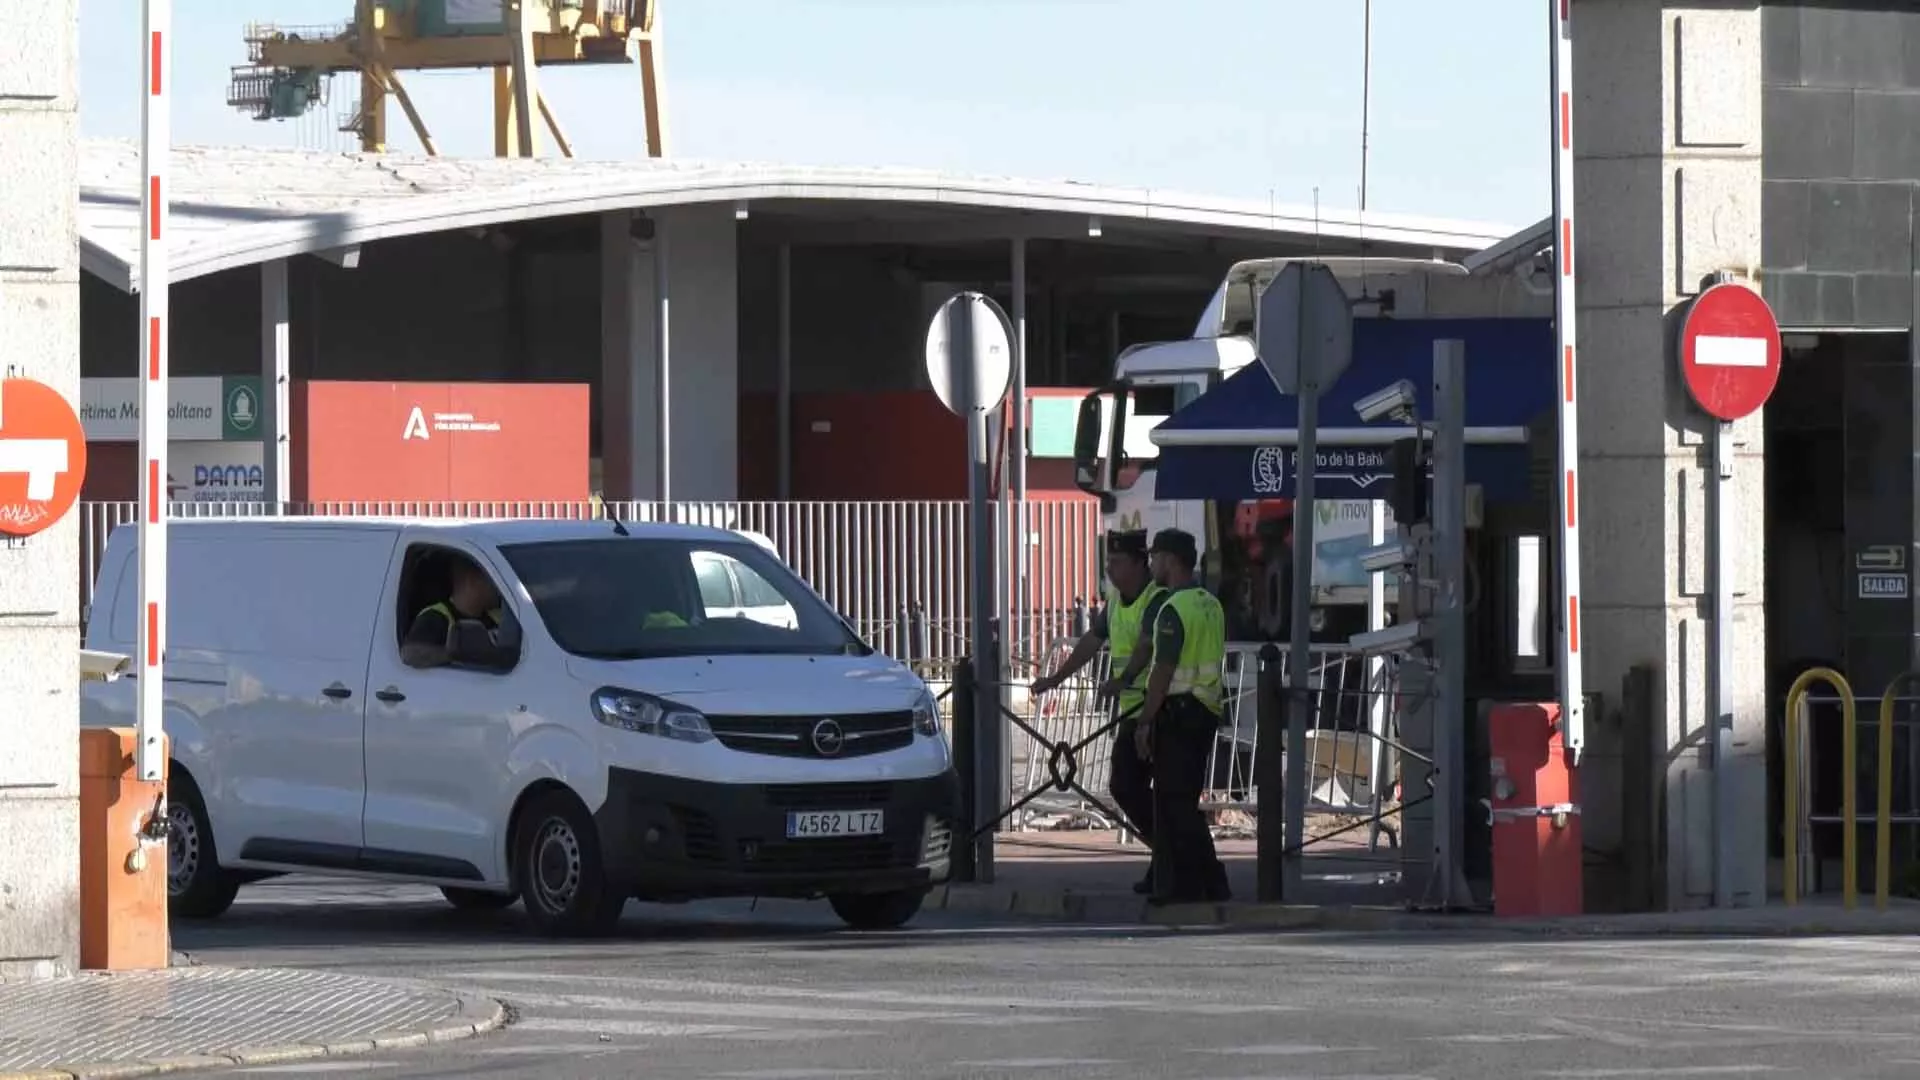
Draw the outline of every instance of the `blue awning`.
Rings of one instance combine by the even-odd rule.
[[[1556,385],[1551,321],[1543,319],[1361,319],[1354,322],[1354,361],[1338,382],[1321,393],[1315,495],[1336,499],[1384,498],[1390,476],[1387,449],[1408,430],[1392,420],[1363,425],[1353,411],[1356,401],[1404,377],[1417,386],[1422,418],[1432,418],[1432,351],[1435,340],[1454,339],[1465,341],[1469,483],[1480,484],[1491,501],[1525,500],[1530,495],[1529,449],[1516,441],[1527,426],[1553,407]],[[1214,445],[1161,445],[1158,452],[1154,494],[1161,500],[1202,499],[1242,500],[1291,497],[1299,466],[1294,446],[1298,400],[1279,392],[1264,369],[1256,363],[1240,371],[1157,426],[1156,441],[1166,432],[1174,443],[1212,440]]]

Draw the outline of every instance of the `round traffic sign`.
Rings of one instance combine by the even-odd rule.
[[[1708,288],[1695,299],[1685,315],[1681,333],[1680,358],[1683,377],[1691,396],[1704,411],[1723,421],[1739,420],[1762,408],[1778,383],[1782,357],[1781,336],[1777,321],[1764,299],[1755,291],[1741,284],[1724,283]]]
[[[84,427],[73,405],[54,388],[31,379],[0,379],[0,534],[17,537],[31,536],[57,523],[78,501],[85,474],[87,450]]]
[[[1008,391],[1012,368],[1011,325],[1001,308],[990,298],[977,292],[962,292],[945,301],[929,323],[925,359],[927,376],[938,397],[951,412],[964,417],[975,411],[990,411],[998,407]]]

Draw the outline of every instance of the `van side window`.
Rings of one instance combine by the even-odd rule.
[[[396,613],[397,643],[403,663],[416,668],[447,667],[498,674],[511,670],[520,659],[516,630],[496,579],[465,552],[429,544],[415,544],[408,549],[398,596]]]

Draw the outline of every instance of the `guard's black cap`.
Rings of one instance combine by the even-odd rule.
[[[1143,530],[1134,531],[1113,531],[1108,534],[1107,543],[1107,553],[1112,554],[1129,555],[1145,559],[1148,553],[1147,533]]]
[[[1153,539],[1150,552],[1156,554],[1169,554],[1181,558],[1189,567],[1197,561],[1197,545],[1195,539],[1191,534],[1179,529],[1166,529],[1159,532]]]

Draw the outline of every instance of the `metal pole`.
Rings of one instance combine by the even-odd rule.
[[[1734,461],[1733,424],[1716,421],[1713,446],[1714,481],[1709,510],[1714,591],[1712,629],[1714,836],[1713,882],[1714,906],[1724,908],[1733,906],[1734,816],[1733,749],[1732,638],[1734,589],[1732,579],[1731,481]]]
[[[1577,525],[1578,417],[1576,403],[1576,286],[1573,244],[1574,168],[1572,131],[1572,57],[1569,0],[1545,0],[1550,12],[1551,44],[1553,218],[1555,222],[1555,321],[1558,391],[1556,399],[1558,481],[1555,486],[1558,595],[1556,669],[1564,742],[1572,764],[1578,764],[1584,749],[1584,693],[1579,628],[1580,536]]]
[[[136,710],[136,768],[141,781],[161,782],[166,761],[163,722],[163,664],[167,603],[167,534],[169,407],[169,279],[168,268],[170,117],[168,95],[173,75],[169,68],[172,0],[144,0],[141,162],[146,181],[142,186],[142,228],[140,234],[141,373],[139,455],[145,466],[139,478],[140,501],[138,586],[141,616],[137,621],[138,687]]]
[[[996,608],[995,520],[988,494],[990,476],[988,451],[990,403],[973,402],[968,414],[970,605],[969,624],[970,652],[975,680],[973,737],[974,747],[974,827],[991,817],[999,801],[1000,770],[995,735],[1000,706],[999,667],[990,622]],[[967,368],[957,376],[959,386],[974,386],[972,312],[969,304],[954,304],[949,310],[948,332],[952,355]],[[983,834],[975,840],[974,862],[977,880],[987,884],[993,881],[993,855],[991,834]]]
[[[657,313],[655,323],[656,396],[655,401],[658,467],[657,498],[661,504],[670,503],[672,498],[671,438],[670,295],[669,244],[667,222],[657,219],[652,249],[654,268],[654,284]]]
[[[1386,661],[1383,656],[1368,657],[1365,665],[1366,679],[1365,683],[1371,741],[1369,760],[1369,780],[1370,800],[1377,809],[1381,801],[1381,783],[1384,771],[1387,704],[1384,681]],[[1371,573],[1368,582],[1368,631],[1379,631],[1387,626],[1385,597],[1386,573]],[[1369,503],[1369,546],[1377,548],[1385,543],[1387,503],[1376,498]]]
[[[1280,754],[1275,750],[1285,742],[1288,709],[1282,688],[1280,648],[1270,642],[1262,646],[1257,656],[1254,782],[1259,796],[1256,801],[1256,899],[1263,903],[1277,903],[1286,898],[1283,862],[1287,836],[1282,801],[1272,798],[1269,792],[1286,789]]]
[[[274,514],[281,514],[290,499],[290,327],[288,275],[289,267],[286,259],[275,259],[261,264],[262,286],[262,379],[260,401],[264,483],[263,499]]]
[[[1282,862],[1282,886],[1285,897],[1299,901],[1304,870],[1302,849],[1307,798],[1307,735],[1315,699],[1310,685],[1311,595],[1315,514],[1313,508],[1315,486],[1319,403],[1318,358],[1309,355],[1306,285],[1309,275],[1296,275],[1299,311],[1297,347],[1298,365],[1298,442],[1295,462],[1296,489],[1293,510],[1293,570],[1287,688],[1288,697],[1284,795],[1284,835],[1288,846]]]
[[[778,499],[791,499],[792,443],[792,424],[791,245],[781,244],[778,251],[778,333],[777,406],[778,472],[777,487]]]
[[[1013,621],[1008,633],[1014,649],[1026,647],[1029,653],[1037,651],[1028,646],[1031,607],[1029,593],[1030,557],[1027,493],[1028,430],[1026,329],[1027,325],[1027,252],[1025,238],[1012,240],[1011,296],[1012,346],[1012,383],[1011,396],[1013,412],[1012,454],[1013,543],[1009,545],[1010,557],[1015,560],[1013,571]]]
[[[1432,519],[1439,594],[1434,619],[1432,655],[1438,667],[1433,737],[1435,784],[1433,819],[1436,873],[1441,908],[1468,906],[1471,902],[1464,879],[1465,725],[1466,640],[1464,612],[1465,590],[1465,443],[1464,342],[1457,340],[1435,341],[1433,380],[1436,427],[1434,439]]]

